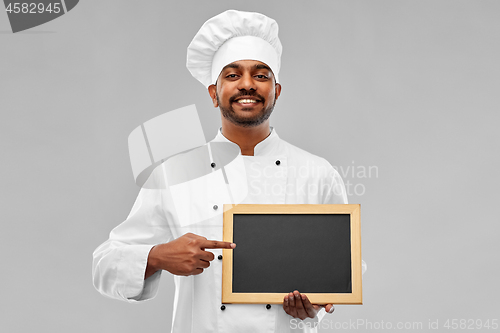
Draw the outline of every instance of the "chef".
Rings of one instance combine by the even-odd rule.
[[[148,179],[148,184],[142,188],[127,219],[111,231],[109,239],[94,251],[93,279],[96,289],[106,296],[130,302],[148,300],[156,295],[161,274],[165,271],[174,275],[175,290],[172,332],[178,333],[291,332],[298,326],[305,332],[315,332],[317,325],[326,312],[333,312],[333,304],[323,306],[311,304],[306,296],[295,289],[285,296],[282,305],[256,304],[221,304],[222,248],[231,249],[238,245],[222,241],[222,205],[229,203],[268,204],[347,204],[345,185],[336,170],[324,159],[311,154],[282,140],[268,122],[281,91],[278,77],[282,48],[278,35],[278,25],[274,20],[262,14],[229,10],[206,21],[187,48],[187,68],[195,78],[207,87],[213,106],[220,109],[222,126],[211,143],[223,142],[239,149],[240,154],[224,168],[215,169],[209,175],[179,184],[172,184],[164,165],[157,167]],[[291,325],[291,319],[304,321],[307,325]],[[291,272],[300,269],[299,263],[296,267],[286,267]]]

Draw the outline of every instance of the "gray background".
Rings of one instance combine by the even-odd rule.
[[[165,273],[158,297],[151,301],[133,305],[101,297],[91,284],[91,253],[127,215],[139,190],[134,184],[128,156],[127,136],[136,126],[162,113],[194,103],[198,109],[207,138],[212,139],[220,123],[218,109],[213,108],[205,88],[191,77],[185,66],[186,46],[204,21],[228,8],[261,12],[278,20],[284,51],[280,76],[283,89],[271,122],[283,139],[325,158],[340,169],[377,167],[371,175],[344,174],[344,180],[357,185],[359,196],[351,188],[350,203],[361,203],[363,258],[369,266],[364,276],[364,306],[338,306],[335,314],[326,318],[330,323],[363,320],[375,323],[421,322],[426,332],[429,320],[438,321],[441,329],[447,319],[499,320],[498,304],[499,242],[498,196],[500,75],[500,1],[199,1],[82,1],[67,15],[23,33],[11,34],[6,12],[0,13],[0,86],[1,203],[2,329],[11,332],[105,332],[170,331],[173,291],[172,279]],[[362,325],[357,331],[375,331]]]

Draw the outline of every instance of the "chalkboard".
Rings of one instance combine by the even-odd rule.
[[[361,304],[361,266],[359,205],[238,205],[224,207],[224,241],[236,242],[235,250],[223,250],[223,274],[222,303],[282,303],[284,296],[290,292],[296,290],[307,295],[314,304]]]

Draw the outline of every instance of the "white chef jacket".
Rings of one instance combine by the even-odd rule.
[[[226,181],[221,169],[195,181],[169,187],[161,166],[153,172],[148,182],[155,185],[142,187],[127,219],[111,231],[109,239],[94,251],[93,278],[95,288],[101,293],[112,298],[133,302],[151,299],[156,295],[162,270],[143,280],[149,252],[154,245],[168,242],[190,232],[214,240],[222,240],[222,207],[233,200],[237,203],[268,204],[347,204],[347,198],[344,184],[338,172],[324,159],[311,154],[290,144],[279,138],[275,130],[271,128],[271,135],[254,147],[254,156],[239,155],[236,159],[225,167]],[[305,327],[304,332],[316,332],[315,325],[326,314],[323,308],[313,320],[308,319],[307,325],[297,325],[298,318],[290,325],[292,317],[285,313],[281,305],[273,304],[269,310],[265,304],[225,304],[225,310],[221,308],[221,292],[222,260],[217,259],[223,250],[214,249],[215,259],[202,274],[187,277],[174,275],[175,289],[172,333],[196,333],[213,332],[224,333],[269,332],[278,333],[295,331],[290,327]],[[230,142],[220,131],[212,142]]]

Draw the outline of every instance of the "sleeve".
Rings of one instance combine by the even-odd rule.
[[[162,190],[157,188],[141,188],[137,198],[129,215],[126,220],[111,231],[109,239],[99,246],[93,253],[93,284],[100,293],[111,298],[132,302],[150,299],[156,295],[160,281],[161,271],[157,272],[146,280],[144,278],[148,255],[154,245],[167,242],[173,239],[162,208]]]

